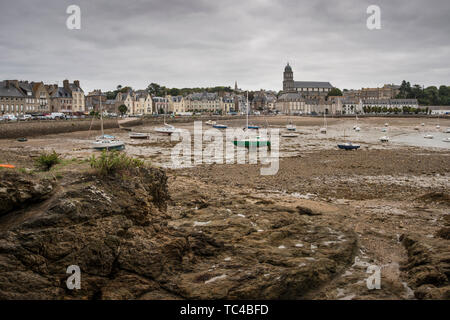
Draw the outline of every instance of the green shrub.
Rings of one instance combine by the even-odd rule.
[[[50,153],[44,153],[39,156],[36,160],[36,165],[42,169],[48,171],[53,166],[61,162],[60,156],[54,151]]]
[[[130,157],[128,157],[125,153],[121,153],[117,151],[106,151],[104,150],[100,156],[96,158],[95,155],[92,155],[90,162],[91,167],[97,170],[98,173],[102,175],[108,175],[116,172],[128,170],[141,167],[144,165],[144,161]]]

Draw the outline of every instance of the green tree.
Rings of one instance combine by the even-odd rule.
[[[118,111],[120,112],[122,116],[126,113],[127,113],[128,109],[126,105],[123,104],[118,107]]]
[[[341,96],[343,95],[341,90],[338,88],[332,88],[329,92],[327,96],[327,98],[330,96]]]

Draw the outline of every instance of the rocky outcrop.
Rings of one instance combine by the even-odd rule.
[[[34,179],[29,175],[20,173],[14,170],[0,170],[0,216],[1,216],[9,212],[44,200],[49,197],[53,189],[53,186],[50,180],[46,179]]]
[[[403,268],[407,272],[409,279],[409,286],[414,289],[414,294],[417,299],[450,299],[450,285],[449,281],[450,275],[450,258],[449,241],[436,239],[427,243],[425,243],[412,235],[402,235],[401,240],[406,249],[408,257],[408,261]]]
[[[13,207],[0,221],[0,265],[0,299],[232,299],[297,299],[340,273],[352,261],[356,243],[355,235],[340,224],[311,220],[326,215],[328,209],[300,204],[285,205],[234,196],[230,193],[216,194],[213,199],[200,194],[201,185],[179,185],[170,202],[166,174],[160,169],[140,169],[133,174],[102,178],[86,173],[75,174],[54,188],[57,192],[37,205],[19,209]],[[80,266],[81,273],[81,289],[68,290],[66,269],[72,265]],[[312,212],[318,216],[304,215]]]

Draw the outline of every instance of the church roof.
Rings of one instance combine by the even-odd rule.
[[[294,87],[299,88],[333,88],[333,86],[328,82],[323,82],[305,81],[294,81]]]
[[[279,96],[278,100],[281,101],[286,101],[303,100],[304,102],[304,99],[301,93],[294,92],[290,92],[288,93],[284,93]]]

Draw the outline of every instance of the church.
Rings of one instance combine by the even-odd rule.
[[[285,113],[292,114],[310,114],[314,112],[319,113],[326,111],[326,97],[333,87],[329,82],[303,81],[294,81],[293,71],[288,62],[284,70],[283,77],[283,92],[279,97],[277,103],[277,109]]]

